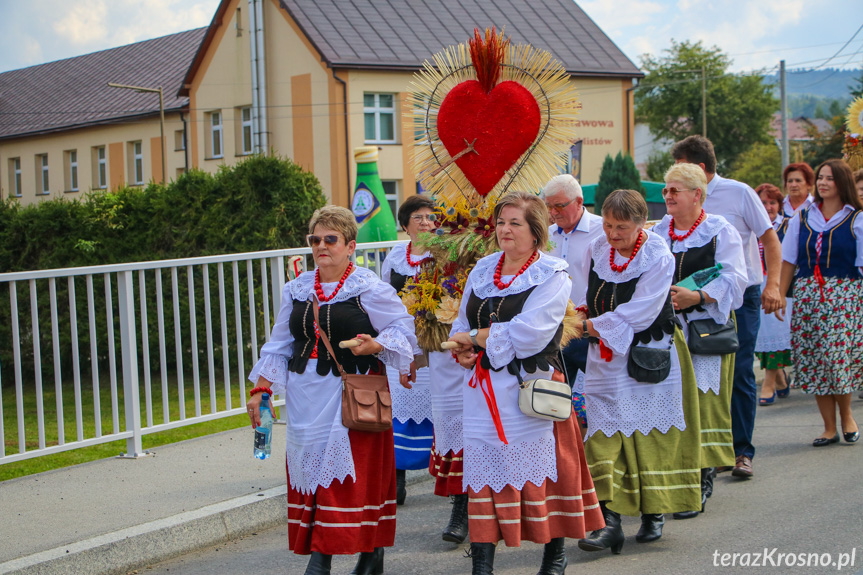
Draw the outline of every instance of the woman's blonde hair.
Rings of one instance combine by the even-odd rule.
[[[358,232],[356,221],[354,214],[346,208],[332,205],[328,205],[315,210],[309,222],[309,234],[313,234],[316,226],[321,226],[341,233],[345,239],[345,244],[356,240]]]
[[[544,251],[547,247],[549,239],[548,228],[550,224],[550,216],[544,201],[537,196],[526,192],[509,192],[498,200],[493,212],[493,217],[495,225],[503,208],[509,206],[515,207],[521,210],[532,234],[536,242],[537,248]],[[497,237],[495,233],[494,240],[495,246],[498,250]]]
[[[604,216],[608,215],[619,221],[630,221],[641,227],[646,221],[648,217],[648,207],[646,201],[639,192],[627,189],[618,189],[609,194],[602,204],[601,213]]]
[[[689,190],[701,189],[700,203],[702,206],[706,198],[707,180],[704,171],[701,167],[695,164],[683,163],[673,164],[666,172],[663,180],[667,183],[672,181],[684,183]]]

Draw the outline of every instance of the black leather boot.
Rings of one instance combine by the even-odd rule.
[[[472,560],[472,575],[493,575],[493,565],[496,546],[492,543],[471,543],[469,554]]]
[[[625,539],[622,528],[619,514],[607,508],[605,502],[599,502],[605,519],[606,527],[600,530],[593,531],[588,538],[583,539],[578,541],[578,547],[583,550],[588,551],[601,551],[610,548],[613,554],[620,554]]]
[[[305,575],[330,575],[331,571],[331,564],[332,556],[312,551],[310,559],[305,572]]]
[[[537,575],[563,575],[567,566],[567,560],[565,552],[565,537],[553,538],[549,543],[545,544],[542,562],[540,569]]]
[[[404,505],[406,498],[406,470],[402,469],[396,469],[397,493],[397,505],[399,506]]]
[[[673,518],[677,520],[693,518],[704,512],[707,499],[712,495],[713,489],[713,483],[716,473],[716,468],[701,468],[701,509],[673,513]]]
[[[466,539],[468,532],[468,494],[453,496],[453,503],[450,520],[442,535],[442,540],[460,544]]]
[[[636,542],[651,542],[659,539],[662,535],[662,529],[665,522],[664,515],[662,514],[642,514],[642,524],[636,536]]]
[[[350,575],[382,575],[384,562],[384,547],[376,547],[373,552],[361,552],[358,561],[353,571],[350,572]]]

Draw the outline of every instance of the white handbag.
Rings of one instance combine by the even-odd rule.
[[[518,379],[520,388],[518,402],[521,412],[528,416],[555,421],[566,421],[572,415],[572,391],[569,384],[546,379],[535,379],[524,381],[518,373]]]

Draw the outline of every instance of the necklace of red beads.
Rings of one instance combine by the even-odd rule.
[[[505,258],[505,254],[502,254],[494,273],[494,284],[500,291],[510,287],[517,277],[525,272],[537,256],[538,252],[535,250],[531,256],[521,268],[507,284],[501,281],[501,273]]]
[[[314,287],[317,298],[319,302],[327,302],[334,298],[338,293],[344,284],[347,278],[350,274],[353,268],[353,263],[349,261],[347,268],[338,283],[336,287],[330,296],[325,296],[323,290],[320,278],[320,269],[315,269],[315,280]]]
[[[406,249],[406,255],[407,263],[412,267],[417,267],[431,259],[430,257],[422,258],[414,262],[411,257],[411,243],[409,242]]]
[[[672,241],[681,241],[689,237],[693,233],[700,223],[702,223],[706,218],[706,212],[702,209],[699,216],[689,230],[685,234],[681,235],[677,235],[675,232],[674,218],[671,219],[669,226],[669,236]]]
[[[631,255],[625,263],[621,265],[614,263],[616,250],[612,246],[609,258],[610,262],[610,266],[612,270],[619,273],[624,271],[633,260],[635,258],[643,243],[643,236],[644,232],[640,231]]]

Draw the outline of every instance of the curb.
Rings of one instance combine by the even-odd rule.
[[[94,575],[124,575],[130,571],[186,553],[284,523],[287,519],[287,485],[252,494],[169,517],[16,559],[0,564],[0,573],[7,575],[79,575],[83,573]]]

